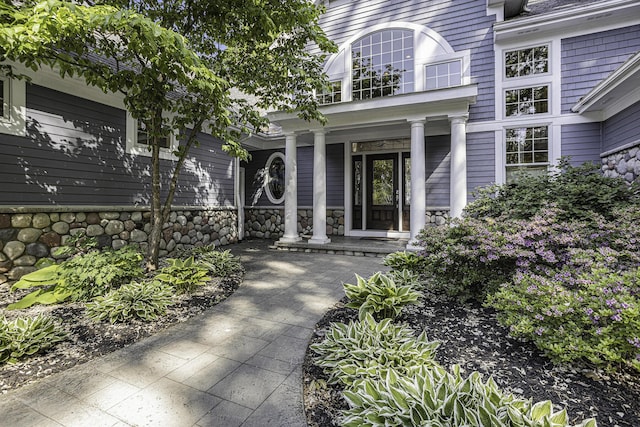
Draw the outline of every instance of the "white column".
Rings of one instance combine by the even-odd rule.
[[[313,177],[313,236],[308,242],[312,244],[325,244],[331,242],[327,236],[326,231],[327,226],[326,221],[326,153],[325,132],[323,128],[319,130],[314,130],[314,154]]]
[[[467,202],[467,172],[466,149],[466,123],[467,117],[463,116],[450,117],[451,127],[451,155],[450,178],[450,212],[449,214],[451,218],[459,218]]]
[[[424,128],[425,124],[425,120],[411,121],[411,178],[410,223],[410,240],[407,248],[417,248],[416,243],[416,238],[420,231],[425,227],[426,203],[426,179],[425,134]]]
[[[284,213],[285,231],[283,236],[279,241],[285,243],[289,243],[296,242],[301,240],[297,231],[297,158],[296,133],[285,133],[285,209]]]

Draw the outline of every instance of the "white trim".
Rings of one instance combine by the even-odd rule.
[[[138,133],[138,121],[127,111],[126,124],[126,153],[136,156],[143,156],[150,157],[152,153],[151,152],[148,145],[137,143]],[[159,158],[167,160],[177,160],[178,156],[175,156],[174,152],[178,147],[178,141],[174,133],[170,133],[169,137],[169,148],[165,148],[161,147],[159,151]]]
[[[272,153],[265,163],[265,174],[264,183],[265,193],[269,201],[275,205],[280,205],[284,202],[285,198],[285,191],[280,198],[276,198],[272,193],[269,185],[271,178],[269,174],[269,170],[273,161],[277,158],[280,158],[284,165],[285,161],[285,155],[281,152],[277,151]]]
[[[517,118],[529,117],[527,118],[536,117],[547,117],[553,114],[551,109],[552,105],[552,97],[553,91],[551,83],[543,83],[539,84],[535,84],[531,86],[527,85],[521,85],[513,87],[502,87],[502,105],[504,117],[504,120],[510,121]],[[538,113],[524,114],[509,116],[506,115],[506,91],[511,90],[515,90],[534,89],[543,86],[547,86],[547,112]],[[520,84],[524,83],[519,81]]]
[[[540,80],[541,81],[548,81],[549,77],[553,74],[552,53],[554,49],[553,43],[550,39],[549,41],[540,43],[531,43],[524,45],[519,45],[511,47],[503,47],[502,49],[498,49],[501,53],[501,59],[500,63],[502,69],[501,78],[503,85],[507,85],[511,82],[516,81],[521,81],[527,79],[534,81]],[[547,58],[547,64],[548,70],[544,73],[539,73],[527,75],[511,77],[506,77],[506,53],[516,51],[530,49],[543,46],[547,46],[548,51]]]
[[[4,83],[3,88],[3,109],[4,113],[0,118],[0,133],[8,134],[18,136],[26,136],[26,85],[24,80],[15,78],[0,77]]]
[[[640,139],[637,139],[637,140],[627,143],[621,146],[611,150],[606,151],[600,154],[600,157],[603,158],[620,152],[626,150],[633,148],[637,146],[640,146]]]

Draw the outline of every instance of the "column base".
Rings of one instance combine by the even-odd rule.
[[[419,251],[424,250],[424,247],[418,245],[418,242],[415,240],[411,240],[407,243],[406,248],[406,250],[415,252]]]
[[[292,237],[282,236],[278,241],[278,242],[283,243],[294,243],[299,242],[303,239],[299,236],[296,236]]]
[[[317,236],[319,237],[313,236],[312,238],[308,240],[308,243],[311,244],[316,244],[320,245],[329,243],[332,241],[326,236]]]

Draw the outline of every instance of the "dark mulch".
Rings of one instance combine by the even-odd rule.
[[[166,315],[152,322],[132,321],[127,323],[113,324],[93,321],[85,315],[84,303],[70,303],[52,306],[34,306],[24,310],[6,310],[7,305],[20,299],[27,291],[10,292],[8,284],[0,285],[0,316],[11,318],[18,316],[31,316],[43,313],[53,317],[67,333],[67,339],[46,353],[35,355],[17,363],[0,365],[0,393],[5,393],[90,360],[127,346],[177,323],[185,321],[222,301],[232,294],[242,281],[242,273],[223,279],[216,278],[190,295],[179,295],[175,304],[168,308]]]
[[[556,410],[566,408],[572,422],[576,423],[586,418],[595,417],[600,427],[640,427],[640,375],[630,372],[608,373],[585,366],[556,366],[531,344],[508,337],[506,329],[498,324],[494,311],[477,304],[463,305],[448,298],[433,296],[421,306],[409,306],[397,321],[406,323],[418,333],[425,329],[430,339],[442,342],[437,353],[438,362],[444,366],[459,364],[467,375],[478,370],[486,380],[491,374],[502,389],[535,401],[552,400]],[[305,408],[309,425],[322,427],[339,425],[340,411],[348,407],[342,398],[340,388],[321,385],[327,378],[321,370],[313,364],[309,350],[304,365]],[[357,312],[340,303],[325,315],[316,327],[311,343],[321,341],[331,322],[347,322],[357,318]]]

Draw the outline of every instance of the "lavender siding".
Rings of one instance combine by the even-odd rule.
[[[604,152],[617,149],[618,148],[631,143],[640,143],[640,101],[612,117],[604,122],[602,151]]]
[[[274,152],[280,152],[284,154],[284,150],[261,150],[252,152],[252,158],[250,162],[244,165],[245,169],[245,190],[246,198],[245,202],[247,206],[275,206],[267,197],[263,186],[262,173],[268,159]],[[344,207],[344,144],[331,144],[326,146],[327,170],[327,207]],[[298,206],[313,206],[313,146],[309,147],[298,147],[297,151],[298,195]],[[284,202],[279,205],[284,207]]]
[[[450,203],[450,135],[442,135],[440,136],[431,136],[426,138],[426,201],[427,209],[435,207],[448,207]]]
[[[468,200],[474,200],[473,192],[476,188],[485,186],[495,182],[495,132],[482,132],[480,133],[467,133],[467,184]]]
[[[601,123],[587,123],[583,124],[564,125],[561,130],[562,140],[561,156],[571,156],[571,163],[574,165],[579,165],[585,162],[599,162],[601,150]]]
[[[439,33],[457,51],[469,49],[471,53],[471,79],[473,84],[478,84],[478,94],[477,103],[470,108],[470,121],[489,120],[494,119],[494,67],[493,34],[492,26],[495,21],[495,15],[487,16],[486,9],[486,0],[434,0],[427,2],[417,2],[410,0],[372,0],[370,1],[354,1],[336,5],[329,5],[327,11],[321,20],[321,25],[331,40],[340,45],[357,33],[374,25],[391,21],[404,21],[426,26]]]
[[[148,204],[150,196],[149,174],[150,162],[148,157],[132,157],[126,153],[126,112],[122,110],[39,86],[27,84],[27,137],[0,135],[0,181],[2,185],[0,205],[117,205]],[[198,152],[198,161],[190,163],[190,170],[184,170],[175,204],[203,204],[215,206],[233,202],[233,176],[231,172],[232,162],[228,156],[220,154],[220,143],[213,142],[213,148],[204,142]]]
[[[609,75],[633,54],[640,51],[640,25],[633,26],[571,38],[562,40],[562,113],[568,113],[573,105],[601,81]]]

